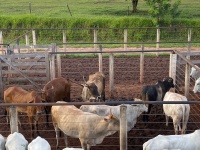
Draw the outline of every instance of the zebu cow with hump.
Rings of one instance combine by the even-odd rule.
[[[29,92],[20,87],[10,87],[4,91],[4,102],[7,103],[15,104],[24,103],[41,103],[44,101],[41,97],[42,94],[38,92],[34,91]],[[34,135],[34,127],[37,131],[37,134],[39,134],[38,131],[38,121],[39,117],[38,115],[42,113],[42,107],[40,106],[16,106],[17,112],[24,113],[26,113],[27,114],[29,123],[31,127],[31,137],[35,136]],[[9,120],[8,118],[9,114],[9,109],[7,106],[6,109],[5,113],[7,116],[7,124]],[[21,125],[20,121],[18,120],[20,124]]]
[[[120,120],[120,107],[121,105],[116,106],[100,105],[82,105],[80,108],[82,111],[87,112],[93,113],[101,116],[105,116],[109,114],[111,110],[111,112]],[[143,112],[147,112],[148,110],[148,108],[143,104],[132,104],[134,105],[125,104],[125,105],[127,108],[126,112],[127,116],[127,132],[129,132],[135,125],[137,121],[137,119],[142,113]],[[136,99],[134,100],[136,101],[140,101],[142,100]]]
[[[56,78],[50,81],[44,86],[42,92],[43,90],[43,95],[45,100],[49,103],[50,103],[56,102],[62,100],[66,102],[70,102],[70,95],[71,85],[71,81],[68,79],[62,78],[64,77],[58,77],[60,78]],[[48,118],[48,117],[50,114],[51,106],[47,106],[45,107],[46,117],[46,126],[49,126],[48,121],[49,123]]]
[[[179,135],[159,135],[149,140],[143,144],[143,150],[200,150],[200,141],[199,143],[200,135],[200,130],[195,130],[195,131],[189,134]]]
[[[173,122],[175,133],[176,134],[178,134],[178,129],[180,130],[182,134],[185,134],[185,131],[187,127],[187,123],[189,118],[190,106],[189,104],[163,104],[163,108],[166,118],[166,126],[168,126],[168,120],[170,116],[173,120]],[[184,96],[177,93],[170,92],[166,92],[165,96],[164,97],[163,101],[187,101],[187,98]],[[181,120],[182,122],[182,130],[181,127]]]
[[[84,112],[81,110],[72,105],[60,105],[58,106],[52,106],[51,112],[52,114],[52,119],[54,128],[56,132],[57,145],[56,146],[58,149],[58,143],[59,133],[60,129],[65,135],[65,143],[68,148],[67,137],[68,136],[75,138],[79,138],[81,145],[84,150],[90,150],[90,147],[102,143],[103,139],[107,136],[111,135],[118,131],[119,131],[120,127],[119,119],[117,119],[114,115],[110,113],[109,115],[105,116],[99,116],[99,115],[87,112]],[[56,103],[64,103],[63,101],[59,101]]]
[[[105,78],[104,74],[103,74],[100,72],[96,72],[95,74],[89,75],[89,80],[83,84],[82,83],[83,88],[81,98],[82,96],[83,101],[95,101],[100,99],[104,101],[105,101]]]
[[[145,101],[162,101],[164,97],[166,92],[170,90],[170,88],[174,88],[173,78],[169,77],[165,77],[162,81],[160,80],[159,79],[155,85],[147,85],[143,86],[142,91],[142,100]],[[152,108],[152,104],[149,104],[148,107],[148,112],[144,112],[143,119],[144,122],[148,122],[148,114],[150,114],[151,108]]]

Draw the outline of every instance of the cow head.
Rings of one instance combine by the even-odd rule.
[[[108,127],[109,130],[113,130],[110,132],[114,132],[112,134],[116,132],[117,131],[119,131],[120,126],[120,122],[118,118],[111,113],[109,115],[104,117],[104,121],[109,124]]]
[[[46,102],[42,97],[42,93],[40,92],[32,91],[30,97],[31,95],[30,101],[29,99],[28,103],[41,103]],[[41,114],[43,109],[43,107],[39,105],[33,107],[37,110],[35,110],[37,114]]]
[[[196,70],[193,66],[191,69],[190,76],[191,77],[195,79],[196,80],[197,79],[199,72],[198,74],[197,68]],[[196,64],[195,67],[199,68]]]
[[[173,78],[169,77],[165,77],[163,80],[163,83],[166,91],[169,91],[171,89],[169,88],[174,88]]]
[[[98,92],[98,88],[94,82],[87,82],[84,84],[82,84],[83,88],[81,96],[84,102],[85,101],[94,101],[98,100],[100,96]]]
[[[42,98],[46,100],[47,102],[51,102],[52,100],[55,96],[55,90],[54,86],[50,86],[52,87],[48,89],[43,90],[45,89],[42,90]],[[54,100],[53,99],[53,101],[54,101]]]
[[[193,91],[196,95],[197,92],[200,92],[200,78],[198,78],[195,82],[195,87],[194,85]]]
[[[137,107],[138,109],[138,114],[137,112],[138,116],[136,117],[139,117],[141,113],[146,112],[148,112],[148,105],[144,104],[132,104],[133,107]],[[137,98],[135,98],[134,101],[141,101],[141,102],[143,101]]]

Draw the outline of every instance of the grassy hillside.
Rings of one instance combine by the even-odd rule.
[[[149,17],[147,11],[148,7],[143,0],[139,0],[137,13],[133,14],[131,13],[132,7],[131,0],[126,1],[124,0],[68,0],[47,0],[43,1],[39,0],[35,0],[30,3],[30,0],[8,0],[10,1],[5,0],[1,0],[0,11],[0,15],[11,16],[17,16],[30,14],[34,16],[49,17],[60,17],[64,18],[71,17],[85,17],[89,18],[108,17],[117,18],[119,17],[130,16]],[[185,19],[200,19],[200,4],[199,0],[182,0],[181,3],[180,8],[182,12],[180,18]],[[69,11],[70,8],[70,13]],[[71,11],[71,16],[70,14]]]

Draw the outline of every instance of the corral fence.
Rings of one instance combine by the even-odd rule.
[[[198,128],[199,128],[200,111],[199,100],[198,94],[194,94],[191,92],[194,85],[194,81],[189,78],[190,68],[195,67],[194,64],[200,64],[199,60],[200,52],[182,52],[178,51],[164,50],[166,52],[170,53],[168,56],[170,61],[169,62],[170,66],[168,71],[169,75],[174,79],[176,88],[175,87],[176,92],[187,96],[189,101],[185,102],[191,105],[190,119],[189,120],[187,133],[191,132]],[[119,149],[123,150],[130,149],[136,149],[140,150],[144,142],[153,137],[157,135],[159,129],[159,134],[174,134],[173,127],[169,128],[160,129],[158,126],[165,125],[165,121],[161,120],[152,120],[148,122],[149,127],[145,127],[143,122],[139,117],[138,120],[135,128],[134,128],[128,133],[120,131],[120,136],[121,140],[119,140],[118,136],[110,137],[107,138],[103,141],[110,141],[109,143],[115,141],[115,145],[108,145],[103,143],[99,146],[110,149]],[[145,58],[144,55],[146,52],[142,50],[137,51],[118,51],[110,52],[112,51],[84,52],[80,53],[94,54],[98,53],[98,57],[96,57],[98,63],[97,67],[100,72],[103,67],[103,63],[102,58],[104,53],[109,54],[108,58],[109,60],[109,78],[106,79],[109,81],[109,88],[112,96],[112,91],[116,88],[115,83],[114,77],[116,76],[115,70],[117,67],[114,62],[115,62],[115,53],[139,53],[140,67],[140,83],[144,82],[144,73],[145,67],[143,62]],[[47,53],[49,55],[76,54],[81,52],[56,52],[56,49],[55,52],[43,53],[27,53],[16,54],[12,53],[8,55],[1,56],[1,62],[6,68],[10,68],[11,72],[7,71],[8,76],[10,76],[8,80],[14,75],[18,73],[22,76],[21,72],[25,75],[24,79],[27,80],[26,76],[27,72],[22,72],[24,68],[23,64],[18,66],[19,69],[15,68],[16,63],[9,65],[10,64],[8,60],[14,58],[18,60],[20,65],[22,55],[24,59],[28,59],[32,58],[37,60],[32,63],[38,62],[37,56],[42,56],[45,61]],[[17,131],[23,132],[30,141],[30,135],[26,133],[22,130],[17,128],[17,118],[15,108],[15,106],[22,105],[39,105],[37,104],[17,104],[19,105],[11,104],[1,104],[1,107],[5,108],[5,106],[11,106],[13,114],[11,112],[12,119],[11,124],[11,128],[12,132]],[[40,131],[43,136],[47,139],[52,146],[53,150],[55,147],[55,132],[52,128],[48,129],[44,129],[45,122],[43,118],[40,122]],[[130,104],[135,104],[138,102],[128,101],[115,101],[115,99],[111,99],[104,103],[95,103],[71,102],[66,105],[84,105],[82,104],[101,105],[105,104],[107,105]],[[165,102],[160,101],[158,102],[141,102],[147,104],[151,103],[160,106]],[[46,61],[43,65],[48,68],[48,63],[50,67],[50,61]],[[58,67],[55,67],[54,72],[55,77],[59,75],[55,70],[61,70],[63,69],[55,69]],[[158,115],[163,116],[163,114],[157,113],[157,114],[153,112],[150,116],[152,119],[154,114]],[[11,131],[5,130],[1,132],[6,135]],[[44,132],[48,132],[52,136],[45,136]],[[45,103],[41,105],[56,105],[49,103]],[[157,50],[150,51],[149,49],[148,53],[151,52],[155,53]],[[123,125],[121,123],[121,130],[125,129]],[[77,143],[72,146],[76,148]],[[59,62],[55,64],[62,64],[62,62]],[[24,122],[24,126],[29,123]],[[125,117],[126,114],[120,114]],[[6,123],[2,121],[2,125]],[[7,72],[3,72],[4,69],[0,71],[5,73]],[[60,73],[60,76],[62,74],[62,70]],[[31,129],[26,128],[27,131]],[[37,70],[31,73],[37,72]],[[174,103],[173,101],[168,103]],[[141,139],[138,142],[137,139]],[[16,81],[18,79],[15,77]],[[34,79],[29,78],[30,80]],[[123,121],[122,123],[127,122]],[[60,144],[64,147],[64,145]]]
[[[72,48],[83,47],[93,47],[94,52],[98,50],[98,45],[103,45],[103,48],[109,48],[111,44],[115,47],[119,47],[125,51],[140,47],[142,44],[146,47],[155,47],[156,50],[162,49],[169,46],[173,48],[178,47],[182,49],[186,49],[192,48],[193,45],[198,45],[200,37],[199,31],[200,27],[162,27],[158,28],[152,27],[140,27],[136,28],[74,28],[36,29],[8,29],[0,28],[0,43],[1,47],[0,49],[2,54],[5,53],[7,44],[11,45],[15,45],[14,49],[19,52],[23,52],[23,48],[27,50],[24,52],[38,51],[42,49],[36,45],[42,45],[52,43],[56,43],[64,52],[68,51]]]
[[[116,101],[118,95],[114,92],[118,85],[123,83],[125,88],[124,92],[131,91],[130,93],[134,93],[129,88],[129,86],[141,86],[146,84],[146,79],[149,78],[147,74],[146,69],[150,68],[155,73],[159,71],[159,63],[155,66],[151,66],[154,64],[145,64],[146,57],[145,56],[146,53],[157,53],[158,49],[151,49],[145,50],[143,45],[139,48],[132,50],[124,49],[116,51],[107,51],[99,45],[99,49],[90,51],[61,51],[58,46],[72,44],[64,42],[56,45],[52,44],[49,46],[41,46],[37,45],[31,46],[23,46],[19,44],[13,47],[11,43],[5,45],[7,46],[5,50],[3,49],[6,55],[0,55],[0,73],[1,77],[0,81],[1,87],[1,97],[3,92],[7,87],[15,85],[28,89],[42,88],[45,83],[56,77],[63,76],[66,74],[73,79],[73,75],[79,73],[83,70],[90,72],[94,70],[93,68],[87,66],[81,70],[67,66],[67,71],[63,70],[62,59],[60,56],[64,56],[80,54],[97,55],[97,57],[94,57],[95,61],[90,63],[95,66],[95,70],[105,73],[106,75],[107,86],[109,90],[109,99],[104,103],[93,103],[71,102],[66,105],[83,105],[81,104],[102,105],[135,104],[138,102],[133,102],[131,97],[126,97],[128,101],[120,100]],[[180,51],[169,49],[160,49],[159,52],[163,52],[168,54],[169,62],[169,68],[165,69],[167,73],[164,74],[173,77],[175,84],[175,92],[185,95],[189,101],[187,102],[191,107],[190,115],[187,132],[191,132],[200,127],[200,117],[199,94],[194,94],[192,90],[194,86],[194,80],[190,78],[189,74],[190,72],[190,68],[197,64],[200,64],[200,52],[196,51],[192,52],[190,30],[187,31],[187,42],[184,42],[186,46],[186,50]],[[128,149],[141,150],[143,143],[158,134],[174,134],[173,127],[165,127],[165,121],[161,112],[155,112],[154,109],[150,115],[150,120],[145,127],[140,116],[140,118],[138,118],[136,126],[129,133],[121,132],[122,143],[119,144],[118,136],[110,137],[104,140],[105,142],[100,145],[100,148],[115,149]],[[15,107],[19,105],[39,105],[37,104],[2,104],[1,105],[3,111],[6,106],[11,106],[13,113],[12,115],[11,132],[19,130],[24,133],[30,141],[29,128],[24,131],[15,127],[18,127]],[[53,150],[55,147],[55,131],[51,128],[46,130],[44,127],[45,122],[43,116],[39,126],[41,134],[53,145]],[[117,63],[117,58],[116,54],[138,54],[138,58],[136,61],[134,58],[130,68],[126,63],[127,60],[133,58],[127,57],[118,63],[124,63],[124,66],[120,68]],[[4,127],[5,121],[2,119],[0,123],[2,127],[1,132],[7,136],[11,129]],[[127,80],[124,84],[123,77],[117,77],[120,72],[125,72],[126,75],[128,70],[130,72]],[[109,43],[101,42],[89,42],[89,44],[93,44],[94,48],[100,44],[104,47]],[[160,101],[158,102],[141,102],[148,104],[152,103],[160,107],[165,102]],[[134,69],[133,64],[140,66],[138,71]],[[140,83],[132,85],[134,79],[137,79]],[[111,140],[116,142],[112,145],[108,145],[107,139],[112,144]],[[27,119],[24,119],[23,125],[27,125]],[[56,105],[49,103],[45,103],[41,105]],[[118,42],[118,44],[129,44],[122,42]],[[154,42],[154,44],[160,44],[163,42]],[[107,58],[108,64],[104,65]],[[159,119],[154,117],[154,115],[159,116]],[[73,66],[78,66],[80,62],[79,62]],[[142,41],[137,44],[144,44]],[[47,132],[52,134],[47,136]],[[68,61],[72,60],[67,57]],[[121,125],[122,130],[125,128]],[[74,69],[77,71],[69,71]],[[19,114],[23,119],[23,115]],[[38,52],[39,49],[43,52]],[[87,60],[83,58],[78,58],[81,59]],[[134,78],[136,75],[138,78]],[[173,101],[168,103],[174,103]],[[77,146],[77,143],[73,145]]]

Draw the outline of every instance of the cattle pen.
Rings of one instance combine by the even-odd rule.
[[[200,128],[200,107],[199,94],[194,94],[193,89],[195,81],[190,75],[191,67],[199,66],[200,62],[200,53],[198,47],[192,47],[192,44],[198,44],[198,40],[191,41],[191,28],[187,28],[181,29],[179,35],[185,34],[182,38],[186,41],[177,43],[186,47],[181,47],[162,48],[161,45],[171,43],[162,40],[162,30],[169,30],[169,39],[178,32],[173,29],[160,28],[160,29],[151,28],[146,30],[145,37],[149,32],[156,31],[156,42],[133,42],[129,40],[130,35],[130,30],[136,29],[116,29],[116,31],[124,30],[120,33],[122,40],[115,42],[108,42],[101,36],[104,29],[93,29],[88,33],[92,33],[92,42],[81,41],[77,44],[82,44],[83,48],[73,47],[74,42],[67,41],[66,37],[69,30],[62,29],[58,31],[63,37],[63,42],[55,44],[43,45],[37,45],[41,41],[37,36],[37,30],[30,30],[24,34],[7,44],[4,42],[10,40],[4,35],[6,29],[0,31],[0,43],[4,36],[4,41],[1,45],[1,50],[6,55],[0,55],[0,95],[1,99],[0,110],[0,134],[6,137],[12,132],[17,131],[23,134],[28,141],[31,142],[31,133],[27,115],[19,113],[19,118],[22,124],[22,127],[17,124],[16,109],[17,106],[37,106],[37,103],[27,104],[4,104],[3,99],[3,93],[6,88],[13,86],[19,86],[29,91],[34,90],[40,91],[47,82],[53,79],[61,76],[65,78],[69,78],[72,82],[71,93],[71,102],[63,105],[74,105],[78,108],[82,105],[106,105],[113,106],[123,104],[152,104],[154,105],[149,116],[149,122],[145,123],[142,121],[143,113],[138,117],[135,126],[128,132],[121,131],[109,136],[105,137],[102,143],[92,147],[91,150],[141,150],[143,143],[159,134],[168,135],[174,134],[174,129],[171,119],[167,127],[166,124],[162,106],[167,102],[159,101],[149,102],[151,101],[140,102],[132,101],[136,98],[141,99],[141,90],[144,85],[154,85],[159,80],[163,80],[164,77],[169,76],[174,79],[175,88],[169,90],[186,96],[188,101],[183,104],[190,104],[191,109],[188,123],[186,133],[190,133]],[[106,81],[105,94],[106,102],[90,102],[92,103],[83,102],[81,98],[82,86],[79,86],[84,83],[83,76],[87,79],[89,75],[98,71],[104,73]],[[41,113],[39,120],[39,132],[41,137],[46,139],[50,144],[52,150],[56,150],[56,136],[50,116],[50,126],[46,128],[45,114]],[[5,106],[10,106],[11,112],[11,127],[6,123],[6,119],[4,115]],[[81,147],[80,142],[77,138],[69,137],[68,139],[69,147]],[[60,149],[65,148],[64,137],[62,135],[59,141]],[[108,44],[120,45],[120,48],[107,48]],[[39,106],[54,105],[61,105],[53,103],[43,103]],[[80,33],[80,29],[69,29],[76,33]],[[126,121],[121,121],[121,130],[125,129],[123,126]],[[122,113],[122,119],[126,120],[128,116]],[[180,104],[179,102],[169,101],[170,104]],[[30,41],[30,33],[33,33],[33,39]],[[26,46],[19,45],[23,40]],[[199,28],[193,28],[192,33],[194,32]],[[91,44],[92,48],[84,47]],[[152,43],[157,48],[151,47]],[[29,43],[33,40],[33,46]],[[175,40],[171,44],[177,44]],[[83,39],[78,36],[77,39]],[[15,30],[11,32],[19,32]],[[44,28],[42,31],[46,31]]]
[[[159,79],[161,79],[166,76],[170,76],[174,78],[176,92],[187,96],[189,100],[187,103],[191,105],[191,110],[188,124],[187,133],[189,133],[199,128],[199,107],[198,94],[193,94],[192,89],[194,85],[194,80],[189,78],[189,71],[187,71],[187,65],[192,66],[199,63],[199,52],[190,53],[190,60],[186,57],[188,53],[179,51],[170,51],[172,50],[165,51],[167,54],[155,57],[145,55],[146,51],[116,51],[112,53],[110,51],[100,52],[82,52],[93,56],[88,58],[80,58],[66,57],[66,52],[52,52],[47,54],[54,55],[55,59],[49,59],[55,61],[54,63],[48,62],[50,66],[55,65],[53,75],[55,77],[62,76],[67,77],[80,84],[82,83],[82,75],[88,76],[87,75],[95,71],[100,71],[102,69],[106,77],[106,103],[88,103],[94,105],[101,105],[105,104],[107,105],[132,104],[138,103],[133,101],[134,98],[140,98],[140,92],[142,85],[149,84],[154,84]],[[135,127],[127,133],[127,138],[124,145],[129,150],[142,149],[142,144],[150,138],[154,137],[158,134],[174,134],[172,123],[170,122],[169,127],[165,127],[165,119],[161,107],[164,102],[160,101],[161,102],[141,102],[144,103],[152,103],[155,105],[150,116],[150,121],[145,125],[142,119],[142,115],[138,118]],[[52,147],[52,149],[55,149],[55,132],[51,124],[49,128],[45,128],[44,116],[42,115],[39,122],[39,131],[42,137],[48,140]],[[121,147],[118,133],[105,138],[102,144],[92,147],[92,149],[122,149]],[[2,81],[2,85],[6,85],[6,87],[16,85],[20,85],[20,80],[15,83],[12,78],[16,79],[16,74],[20,72],[13,72],[6,71],[9,67],[6,68],[4,63],[1,73],[4,78]],[[72,102],[68,105],[74,105],[78,107],[83,104],[89,105],[87,103],[83,103],[80,98],[81,88],[76,83],[72,87]],[[25,129],[18,128],[19,132],[23,133],[30,142],[30,130],[24,114],[19,114]],[[1,133],[5,136],[9,135],[10,129],[5,124],[6,120],[3,117],[1,121],[2,126]],[[16,58],[22,58],[18,61],[27,60],[31,61],[26,57],[38,59],[38,57],[26,56],[24,53],[16,55],[15,62],[16,64]],[[80,144],[78,140],[73,138],[69,138],[69,145],[72,147],[80,147]],[[40,78],[30,76],[29,80],[36,80],[36,84],[41,82],[36,79]],[[30,81],[26,81],[25,85],[25,78],[22,85],[29,87]],[[128,53],[137,53],[136,57],[128,57]],[[1,103],[1,110],[2,118],[5,104]],[[118,58],[117,53],[123,53],[123,57]],[[19,71],[23,73],[23,65],[19,67]],[[62,139],[60,145],[64,148],[64,143]],[[155,53],[155,51],[148,50],[148,53]],[[26,59],[19,57],[20,55],[24,55]],[[69,52],[72,55],[77,55],[77,53]],[[41,104],[43,105],[55,105],[50,103],[46,104]],[[4,62],[1,58],[1,67]],[[18,127],[17,122],[14,128]],[[60,59],[58,55],[63,55]],[[123,69],[126,64],[126,70]],[[128,64],[133,61],[135,63]],[[31,88],[35,88],[33,84]],[[34,106],[38,104],[30,104]],[[39,71],[33,71],[39,73]],[[6,76],[9,79],[5,79]],[[14,104],[9,106],[15,106]],[[40,61],[43,60],[39,58]],[[52,56],[48,57],[52,58]]]

